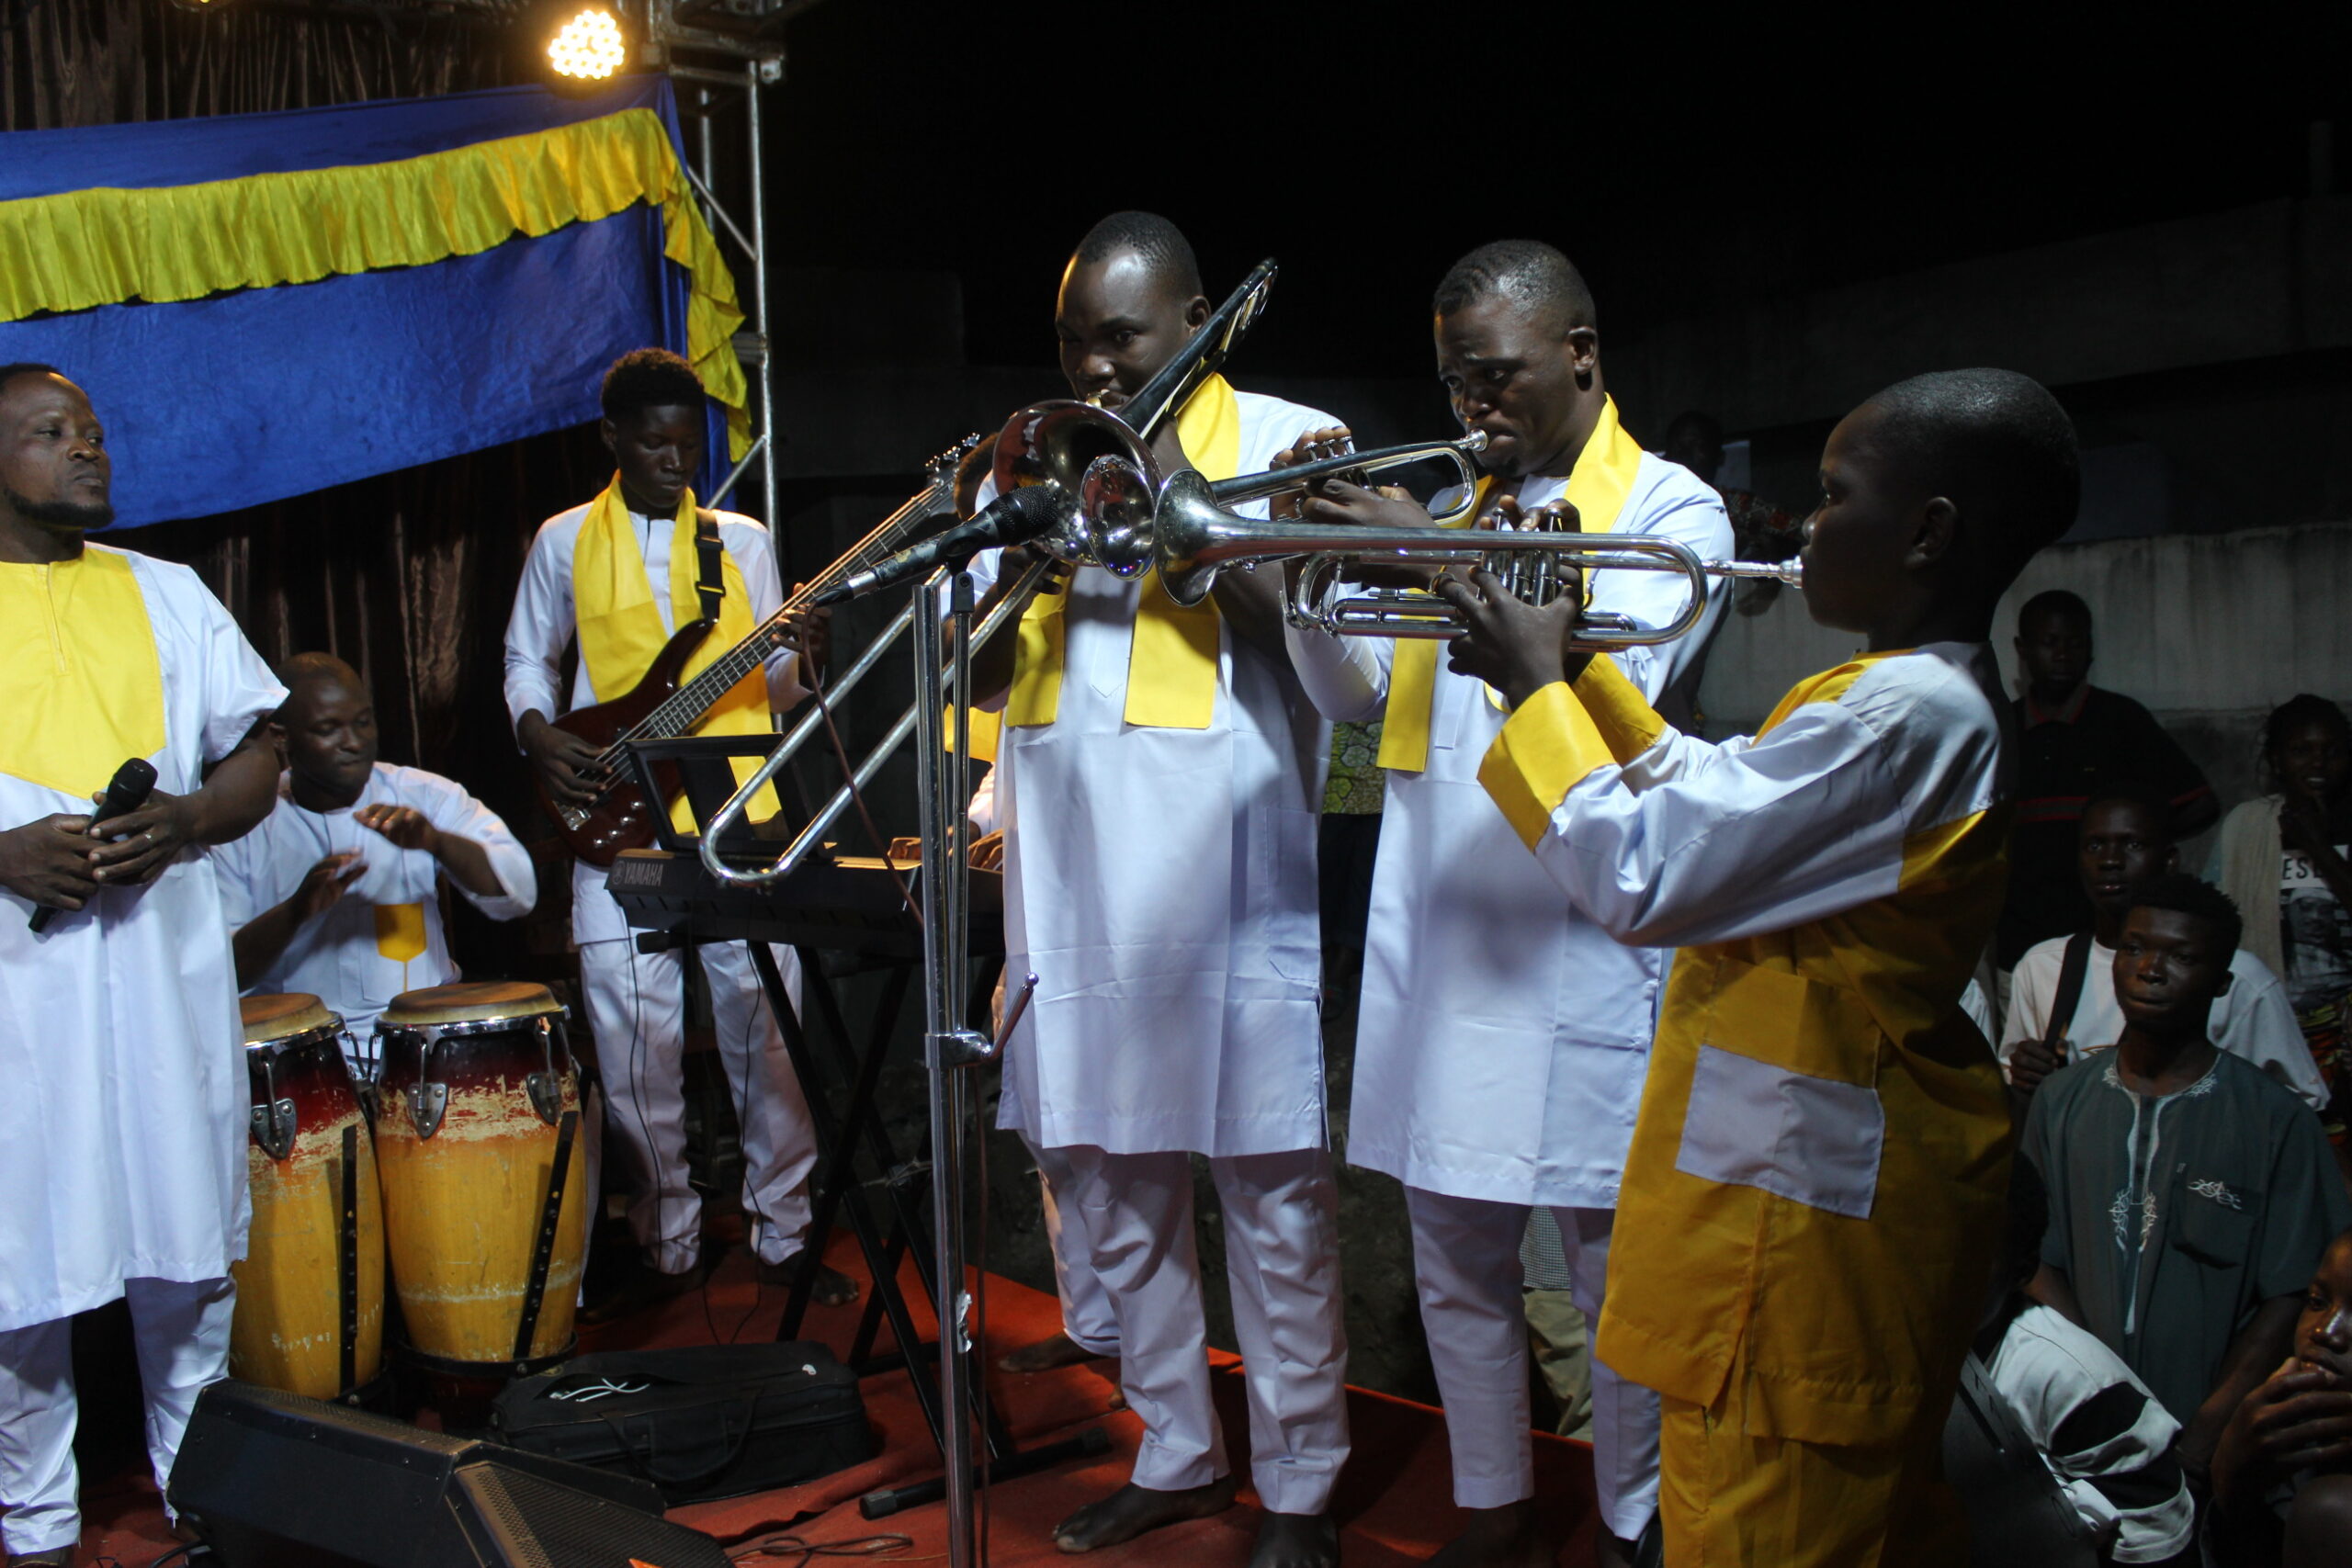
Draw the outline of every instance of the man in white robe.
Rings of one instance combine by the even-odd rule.
[[[1639,1104],[1668,954],[1620,943],[1570,909],[1477,781],[1480,761],[1510,716],[1483,682],[1445,669],[1438,643],[1343,637],[1291,630],[1293,654],[1317,704],[1335,721],[1385,716],[1381,763],[1390,770],[1371,903],[1348,1152],[1351,1162],[1395,1176],[1406,1185],[1425,1330],[1447,1417],[1457,1503],[1473,1523],[1441,1556],[1448,1567],[1549,1558],[1536,1537],[1521,1243],[1532,1204],[1552,1207],[1580,1310],[1598,1321],[1617,1190]],[[1718,494],[1683,468],[1645,453],[1623,431],[1603,384],[1590,293],[1565,255],[1535,242],[1503,242],[1473,251],[1440,284],[1434,307],[1438,369],[1464,428],[1487,434],[1479,509],[1514,520],[1570,505],[1586,533],[1674,539],[1704,558],[1729,556],[1732,534]],[[1592,1370],[1592,1427],[1601,1562],[1626,1562],[1655,1509],[1657,1479],[1657,1398],[1597,1363]],[[1592,608],[1655,627],[1670,622],[1690,593],[1680,574],[1623,570],[1591,575]],[[1712,603],[1698,628],[1669,644],[1626,649],[1612,657],[1653,703],[1702,650],[1721,609]],[[1307,521],[1414,525],[1410,504],[1343,484],[1305,502]]]
[[[556,800],[592,799],[574,777],[597,749],[548,722],[562,712],[623,697],[643,675],[652,656],[625,663],[609,688],[600,688],[582,625],[605,626],[650,607],[664,636],[680,627],[677,587],[695,579],[691,531],[673,526],[701,458],[707,399],[690,366],[662,350],[638,350],[617,361],[605,380],[602,433],[618,472],[599,501],[562,512],[542,525],[527,555],[506,634],[504,693],[518,740]],[[695,1287],[704,1280],[700,1200],[688,1183],[683,1086],[685,1010],[684,953],[640,953],[602,868],[577,861],[572,874],[572,927],[587,1016],[608,1104],[607,1126],[628,1152],[636,1186],[628,1214],[645,1265],[614,1298],[592,1303],[582,1321],[607,1321]],[[763,1281],[790,1284],[810,1217],[808,1180],[817,1155],[805,1097],[744,942],[709,942],[695,950],[709,987],[714,1032],[740,1119],[745,1171],[742,1202]],[[702,652],[728,651],[728,627],[763,626],[784,604],[769,531],[748,515],[714,513],[730,593],[741,584],[742,621],[730,604]],[[621,583],[594,607],[581,603],[582,547],[597,548],[596,526],[611,508],[610,558],[642,561],[641,581]],[[802,699],[797,652],[780,648],[765,664],[766,705],[780,713]],[[820,1264],[816,1298],[831,1304],[855,1299],[854,1282]],[[797,1007],[800,971],[791,949],[770,948]],[[566,649],[582,646],[568,704],[558,695]]]
[[[440,908],[444,880],[492,919],[509,920],[530,912],[537,891],[530,856],[501,818],[450,778],[379,761],[374,700],[359,672],[332,655],[306,652],[280,667],[290,694],[270,728],[287,763],[273,811],[254,831],[215,854],[233,939],[240,988],[249,994],[307,993],[320,997],[344,1021],[362,1067],[373,1062],[372,1030],[379,1016],[398,994],[461,979],[448,947]]]
[[[225,1375],[233,1286],[227,1274],[246,1241],[246,1085],[227,930],[208,846],[236,839],[267,812],[276,768],[267,747],[244,743],[284,694],[224,609],[187,568],[85,542],[82,532],[110,521],[110,466],[100,424],[81,389],[46,366],[0,369],[0,1535],[13,1563],[65,1564],[80,1540],[71,1316],[127,1296],[146,1401],[148,1450],[159,1484],[166,1480],[198,1391]],[[158,776],[146,805],[88,830],[93,800],[131,757],[147,759]],[[40,933],[28,925],[38,908],[52,911]]]
[[[1008,969],[1041,976],[1035,997],[1008,1050],[1001,1117],[1035,1148],[1058,1206],[1062,1247],[1081,1246],[1114,1309],[1124,1394],[1147,1428],[1130,1483],[1056,1528],[1062,1551],[1088,1551],[1227,1506],[1235,1490],[1211,1401],[1193,1218],[1190,1155],[1206,1155],[1222,1202],[1236,1324],[1251,1413],[1252,1479],[1265,1513],[1252,1560],[1257,1568],[1315,1568],[1338,1557],[1329,1498],[1347,1450],[1334,1181],[1327,1149],[1319,1038],[1315,805],[1329,737],[1287,666],[1272,574],[1227,573],[1202,608],[1179,612],[1157,584],[1088,569],[1029,604],[1017,638],[999,638],[978,661],[976,690],[1006,692],[996,797],[1005,842]],[[1174,355],[1210,311],[1189,244],[1165,218],[1122,212],[1091,230],[1066,270],[1056,315],[1064,371],[1074,391],[1115,411]],[[1215,378],[1167,423],[1155,447],[1164,467],[1196,466],[1210,478],[1261,469],[1328,415],[1230,389]],[[1018,560],[975,562],[983,587],[1018,576]]]

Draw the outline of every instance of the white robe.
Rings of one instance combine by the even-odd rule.
[[[1136,728],[1124,722],[1131,631],[1141,585],[1087,569],[1071,582],[1057,716],[1052,725],[1004,728],[996,769],[999,823],[1005,832],[1007,972],[1035,971],[1041,983],[1007,1053],[1000,1119],[1045,1148],[1088,1145],[1122,1155],[1186,1150],[1224,1157],[1324,1147],[1326,1136],[1319,1026],[1320,953],[1317,874],[1317,808],[1329,734],[1289,670],[1221,631],[1218,697],[1207,729]],[[1306,432],[1340,423],[1316,410],[1240,391],[1239,473],[1259,472]],[[995,575],[993,554],[973,563],[983,592]]]
[[[40,937],[27,929],[34,905],[0,890],[0,1330],[26,1327],[97,1306],[120,1296],[129,1278],[193,1282],[220,1278],[243,1251],[248,1213],[244,1149],[248,1097],[228,933],[210,856],[191,849],[144,887],[103,889],[81,912],[59,912]],[[156,641],[164,697],[165,744],[153,756],[160,790],[181,795],[201,787],[203,765],[225,756],[286,694],[222,606],[187,568],[122,551],[131,564]],[[13,828],[54,813],[88,813],[89,800],[0,773],[0,827]],[[39,672],[0,673],[0,694]]]
[[[517,722],[534,709],[548,718],[599,703],[585,659],[577,659],[568,704],[559,698],[561,665],[566,649],[576,640],[577,615],[572,589],[574,550],[590,502],[548,517],[536,536],[526,558],[506,634],[503,687],[510,717]],[[770,533],[757,519],[722,510],[716,513],[722,548],[741,573],[754,623],[763,622],[783,605],[782,587]],[[577,944],[628,940],[634,934],[607,888],[607,869],[574,862],[572,930]],[[669,581],[669,554],[675,524],[669,518],[652,519],[632,511],[628,520],[645,566],[652,602],[667,634],[676,630]],[[765,667],[773,712],[786,713],[806,695],[797,680],[797,653],[785,649],[770,655]]]
[[[1623,945],[1577,915],[1476,780],[1487,749],[1509,716],[1481,682],[1451,672],[1440,647],[1424,772],[1389,771],[1370,905],[1347,1159],[1428,1191],[1498,1202],[1602,1209],[1612,1207],[1640,1098],[1668,953]],[[1684,468],[1645,454],[1611,535],[1672,537],[1705,558],[1729,557],[1733,536],[1718,494]],[[1290,631],[1294,660],[1317,705],[1333,720],[1363,720],[1384,712],[1394,642]],[[1680,575],[1620,570],[1593,576],[1593,605],[1654,626],[1670,619],[1688,594]],[[1612,657],[1652,702],[1700,655],[1723,614],[1717,595],[1697,630],[1670,645],[1630,649]],[[1564,479],[1531,478],[1521,495],[1531,509],[1562,494]]]
[[[537,886],[529,855],[500,818],[455,782],[424,770],[379,762],[353,807],[324,813],[311,811],[293,801],[289,778],[281,775],[277,807],[254,832],[215,852],[228,919],[232,931],[290,897],[312,866],[331,853],[357,851],[367,869],[323,915],[301,927],[248,994],[300,992],[317,995],[342,1018],[368,1060],[374,1056],[368,1041],[379,1015],[403,991],[445,984],[462,977],[447,949],[440,908],[440,862],[424,850],[403,850],[353,820],[358,808],[377,805],[413,807],[441,831],[470,840],[483,848],[503,891],[486,897],[450,881],[459,893],[492,919],[513,919],[531,911]],[[421,905],[425,948],[406,962],[386,956],[379,947],[375,910],[402,905]]]
[[[2331,1094],[2305,1041],[2281,983],[2251,951],[2242,947],[2232,955],[2233,987],[2212,1002],[2206,1031],[2214,1044],[2254,1064],[2324,1116]],[[2061,936],[2037,944],[2021,955],[2014,971],[1999,1055],[2006,1072],[2018,1044],[2025,1039],[2040,1040],[2046,1033],[2069,939]],[[2064,1033],[2075,1049],[2069,1062],[2118,1043],[2124,1027],[2123,1014],[2114,990],[2114,951],[2093,941],[2077,1005]]]

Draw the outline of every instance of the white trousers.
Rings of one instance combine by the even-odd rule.
[[[74,1446],[78,1413],[72,1362],[72,1318],[62,1318],[0,1334],[0,1539],[11,1555],[40,1552],[77,1543],[82,1533]],[[235,1286],[227,1277],[194,1284],[141,1278],[124,1281],[144,1396],[146,1444],[159,1489],[166,1483],[198,1393],[226,1376]]]
[[[1533,1496],[1527,1323],[1520,1249],[1530,1207],[1449,1196],[1407,1186],[1421,1314],[1447,1422],[1457,1506],[1471,1508],[1497,1507]],[[1595,1356],[1590,1367],[1596,1503],[1603,1524],[1620,1539],[1638,1539],[1656,1509],[1658,1486],[1659,1403],[1657,1394],[1618,1376]],[[1555,1214],[1579,1309],[1596,1325],[1600,1315],[1613,1210],[1555,1207]]]
[[[1237,1338],[1244,1359],[1255,1490],[1267,1511],[1289,1514],[1323,1513],[1348,1450],[1344,1384],[1346,1355],[1338,1263],[1336,1189],[1328,1151],[1303,1150],[1210,1159],[1222,1210]],[[1117,1330],[1123,1393],[1146,1429],[1131,1479],[1145,1489],[1181,1490],[1207,1484],[1229,1470],[1212,1400],[1193,1219],[1191,1158],[1182,1151],[1119,1156],[1088,1145],[1060,1148],[1070,1177],[1062,1205],[1082,1216],[1094,1272],[1111,1302]]]
[[[1042,1190],[1044,1218],[1051,1250],[1065,1335],[1093,1355],[1115,1358],[1121,1353],[1117,1320],[1112,1300],[1093,1268],[1091,1241],[1082,1210],[1071,1198],[1076,1179],[1063,1149],[1042,1149],[1031,1144]]]
[[[579,948],[583,994],[607,1100],[606,1128],[632,1166],[631,1227],[659,1271],[682,1274],[694,1267],[700,1252],[700,1199],[689,1186],[682,1073],[685,1030],[685,973],[683,949],[640,954],[630,939],[583,943]],[[811,1215],[807,1183],[817,1156],[807,1102],[744,943],[726,942],[696,948],[709,987],[717,1043],[739,1118],[745,1170],[742,1201],[753,1248],[763,1262],[782,1262],[798,1251]],[[797,1009],[801,991],[797,956],[790,949],[772,948]]]

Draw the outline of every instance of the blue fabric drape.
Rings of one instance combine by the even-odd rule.
[[[168,304],[125,303],[0,324],[0,361],[48,361],[85,387],[110,434],[118,527],[213,514],[462,454],[596,417],[600,377],[617,355],[646,344],[687,351],[687,275],[662,256],[662,215],[642,205],[605,219],[507,243],[475,256]],[[545,130],[638,107],[656,108],[679,144],[673,94],[666,77],[640,77],[583,98],[534,87],[275,114],[0,135],[0,200],[101,186],[152,187],[266,173],[383,162]],[[727,468],[724,417],[714,403],[698,491],[710,494]]]

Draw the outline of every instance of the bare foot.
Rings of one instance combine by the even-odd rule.
[[[1035,1373],[1079,1364],[1100,1358],[1073,1340],[1065,1333],[1057,1333],[1046,1339],[1012,1350],[999,1359],[996,1366],[1004,1372],[1021,1374]]]
[[[1551,1568],[1557,1548],[1544,1541],[1538,1532],[1533,1500],[1528,1499],[1497,1507],[1464,1510],[1472,1522],[1429,1560],[1429,1568]],[[1600,1560],[1605,1565],[1610,1560],[1604,1555]]]
[[[1337,1568],[1340,1556],[1338,1529],[1329,1512],[1312,1515],[1269,1513],[1263,1516],[1248,1568]]]
[[[1055,1545],[1065,1553],[1078,1553],[1123,1543],[1150,1530],[1174,1523],[1210,1517],[1231,1506],[1238,1480],[1230,1474],[1203,1486],[1175,1491],[1151,1490],[1129,1483],[1107,1497],[1078,1509],[1054,1529]]]

